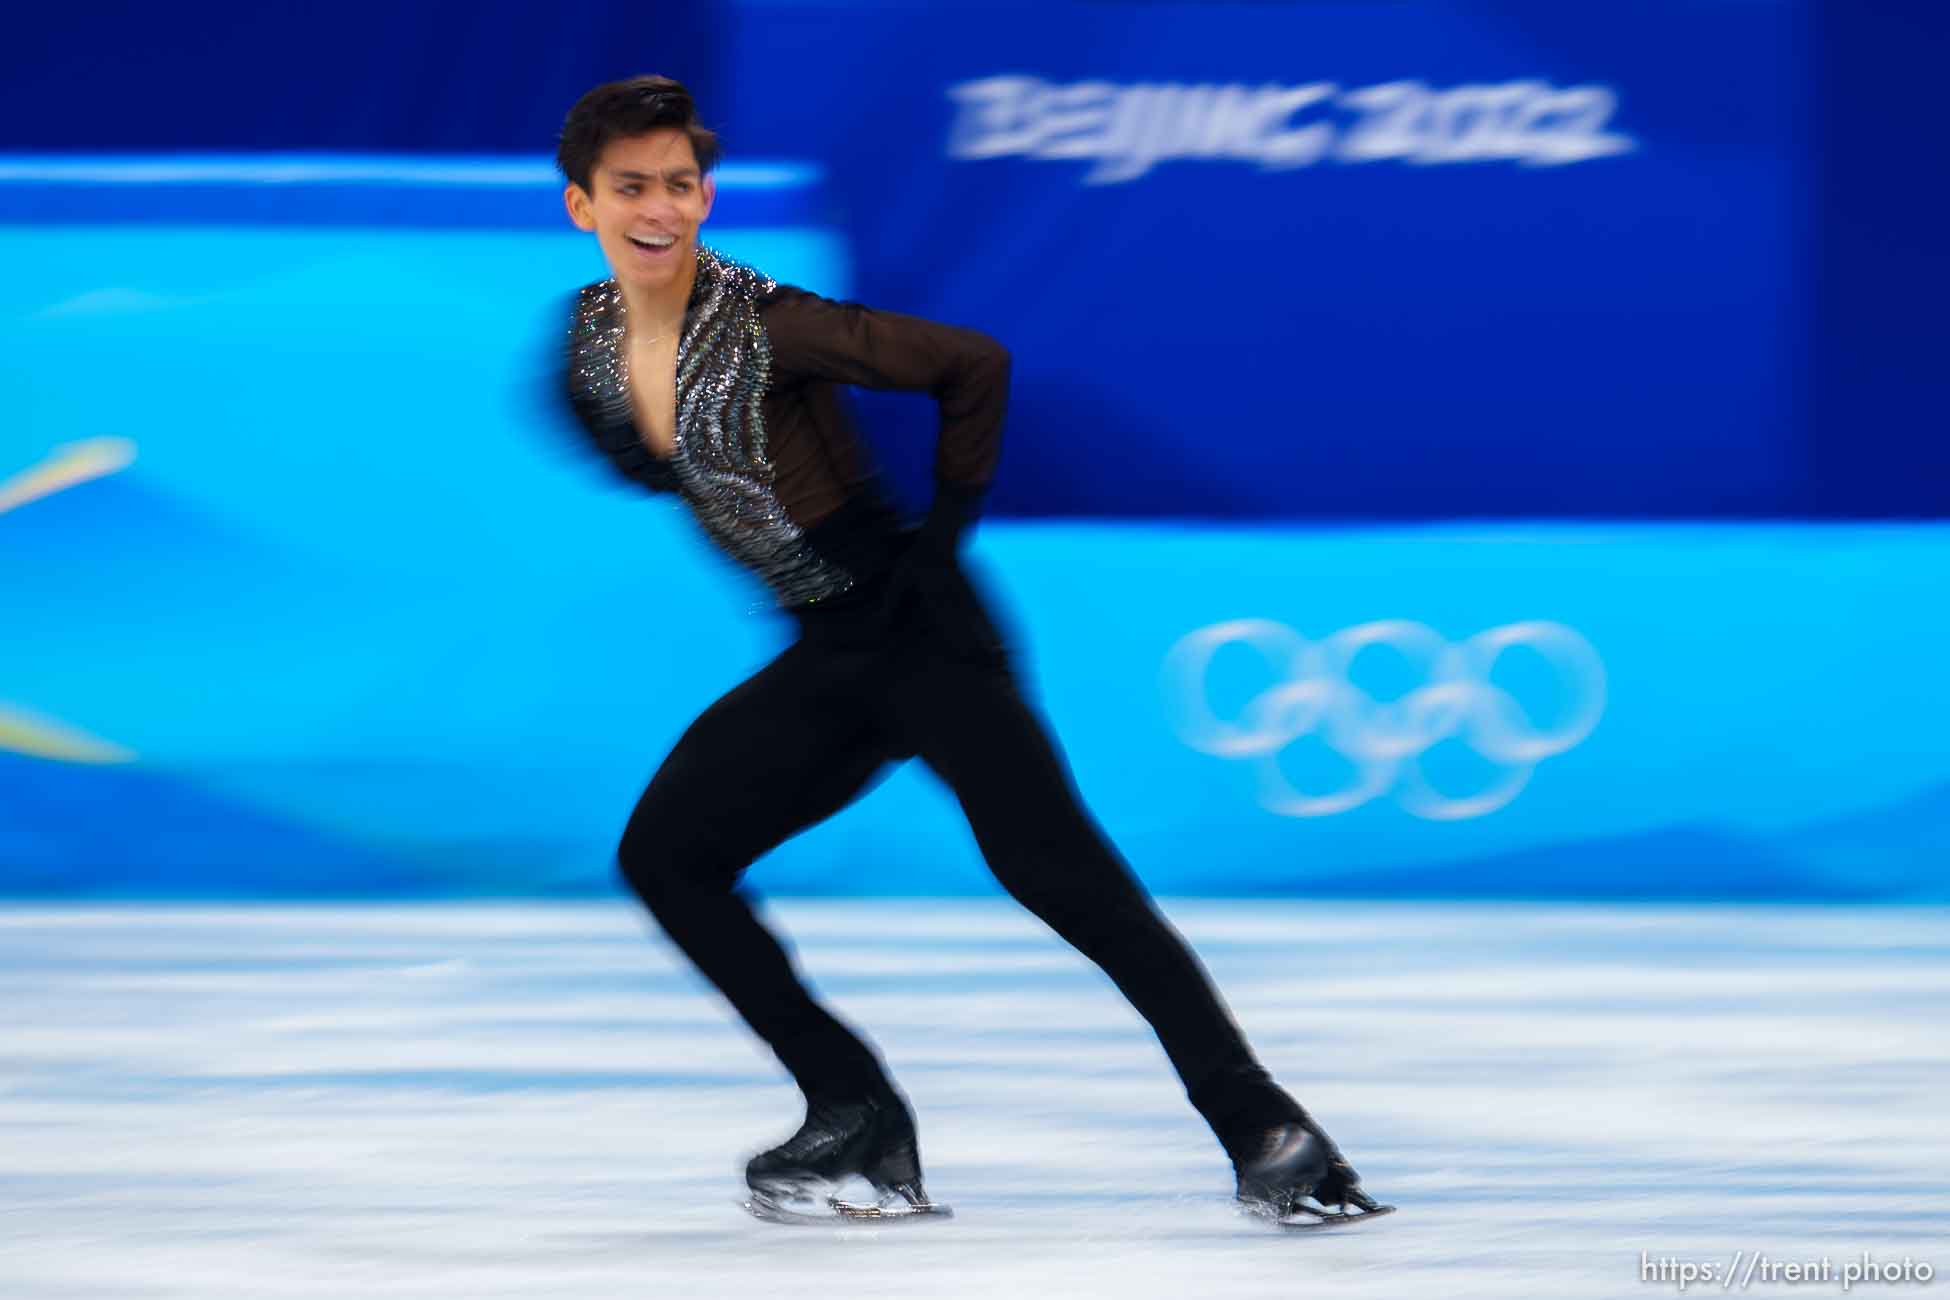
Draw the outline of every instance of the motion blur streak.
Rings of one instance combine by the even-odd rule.
[[[117,472],[133,463],[136,454],[134,442],[124,438],[102,437],[60,447],[40,464],[0,482],[0,515],[69,487]]]
[[[0,514],[82,483],[117,472],[135,461],[135,444],[126,438],[102,437],[63,446],[38,465],[0,482]],[[32,716],[20,709],[0,703],[0,749],[43,758],[82,763],[128,762],[136,756],[130,751],[57,722]]]

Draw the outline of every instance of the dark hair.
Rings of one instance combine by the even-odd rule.
[[[694,100],[683,84],[664,76],[639,76],[626,80],[602,84],[584,94],[569,111],[558,138],[556,161],[565,178],[587,191],[591,189],[591,174],[605,147],[614,139],[642,135],[659,128],[676,127],[687,133],[701,173],[708,174],[719,160],[719,146],[716,134],[698,123]]]

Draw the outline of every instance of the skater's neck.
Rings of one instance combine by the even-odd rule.
[[[684,268],[682,274],[666,282],[648,285],[622,278],[618,278],[632,335],[645,340],[673,336],[682,329],[696,277],[696,267],[693,261]]]

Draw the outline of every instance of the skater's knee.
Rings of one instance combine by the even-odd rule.
[[[639,899],[654,910],[667,892],[668,879],[664,864],[658,856],[626,835],[616,851],[616,863],[618,871],[624,882]]]
[[[744,864],[733,854],[696,830],[672,824],[660,825],[646,819],[633,819],[618,845],[615,859],[623,880],[640,899],[655,912],[677,898],[702,892],[725,892],[731,888]]]
[[[654,910],[682,884],[682,876],[667,846],[659,843],[655,837],[633,823],[623,836],[617,848],[616,863],[623,880],[640,899]]]

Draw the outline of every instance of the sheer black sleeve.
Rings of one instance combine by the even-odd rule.
[[[982,332],[825,298],[791,286],[781,286],[761,304],[762,318],[772,347],[774,383],[781,386],[816,379],[870,388],[926,392],[938,402],[939,420],[935,467],[936,485],[963,499],[979,496],[989,485],[999,459],[1002,424],[1007,405],[1011,358],[1006,349]]]

